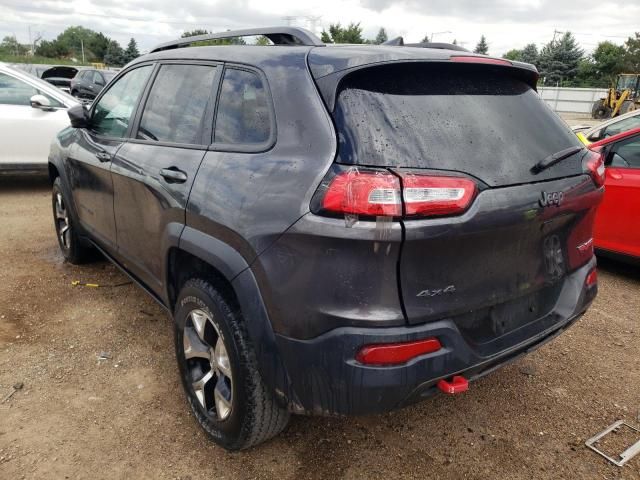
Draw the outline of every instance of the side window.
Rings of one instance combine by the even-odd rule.
[[[215,143],[236,144],[260,144],[265,142],[269,139],[271,132],[271,124],[266,90],[259,76],[252,72],[227,67],[224,74],[216,118],[214,138]]]
[[[65,106],[61,102],[40,90],[21,80],[5,74],[0,73],[0,104],[27,106],[31,105],[30,100],[33,95],[39,94],[45,96],[49,101],[51,107],[60,108]]]
[[[96,103],[91,121],[91,128],[96,134],[110,137],[121,138],[125,136],[133,113],[139,98],[153,67],[148,65],[130,71],[118,79]]]
[[[23,105],[30,106],[30,97],[39,93],[37,89],[20,80],[0,72],[0,104],[17,105]]]
[[[92,83],[99,85],[105,85],[105,82],[103,77],[101,73],[97,71],[95,71],[93,76],[93,80]]]
[[[625,168],[640,168],[640,137],[634,137],[634,138],[621,142],[614,147],[612,159],[610,166]]]
[[[150,92],[144,108],[136,138],[145,140],[189,144],[201,144],[203,129],[206,122],[204,116],[213,93],[213,84],[216,72],[216,66],[175,64],[161,66]]]
[[[604,137],[608,137],[616,135],[620,133],[640,127],[640,115],[636,116],[633,116],[612,124],[605,128],[604,132]]]

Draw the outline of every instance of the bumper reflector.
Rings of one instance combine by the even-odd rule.
[[[356,356],[356,360],[361,363],[367,365],[396,365],[404,363],[414,358],[424,354],[436,352],[442,348],[441,344],[437,338],[427,338],[427,339],[409,342],[392,343],[382,344],[374,344],[365,346],[360,349]]]
[[[468,390],[468,383],[467,379],[462,376],[457,375],[452,378],[450,382],[444,379],[439,380],[437,384],[438,389],[444,393],[449,394],[456,394],[464,392]]]
[[[586,287],[591,287],[597,284],[598,279],[597,274],[597,269],[594,268],[594,269],[590,271],[586,278],[585,283]]]

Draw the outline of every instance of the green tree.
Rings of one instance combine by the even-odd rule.
[[[105,55],[111,39],[103,34],[81,26],[73,26],[66,29],[53,40],[40,42],[34,54],[52,58],[62,58],[69,57],[82,58],[82,53],[84,49],[85,60],[90,61],[103,61]]]
[[[522,53],[522,51],[517,49],[513,49],[506,52],[503,56],[503,58],[514,61],[521,61]]]
[[[0,52],[4,54],[19,56],[23,56],[27,54],[29,49],[23,45],[18,42],[15,36],[5,36],[0,44]]]
[[[262,35],[259,35],[255,42],[255,45],[264,46],[272,45],[272,42],[266,37]]]
[[[210,33],[208,30],[204,29],[195,29],[191,31],[186,31],[182,33],[181,38],[185,38],[193,36],[204,35]]]
[[[629,37],[625,43],[624,47],[625,51],[623,62],[624,70],[630,73],[640,72],[640,33],[636,32],[634,37]]]
[[[431,39],[430,41],[430,36],[428,34],[424,34],[426,35],[424,36],[420,43],[430,43]]]
[[[104,57],[104,63],[110,66],[120,67],[125,64],[124,51],[116,40],[111,40],[108,46],[106,53]]]
[[[103,61],[108,47],[110,42],[110,39],[102,33],[98,32],[88,41],[87,46],[91,56],[87,58],[101,62]]]
[[[488,55],[489,51],[489,46],[487,42],[486,37],[482,35],[480,40],[476,46],[474,50],[474,53],[482,54],[484,55]]]
[[[381,44],[387,41],[388,40],[388,36],[386,31],[384,28],[380,28],[374,42],[376,44]]]
[[[599,43],[592,55],[586,58],[582,59],[578,67],[578,72],[574,81],[575,86],[595,87],[599,87],[603,88],[611,86],[615,82],[616,76],[624,70],[625,48],[608,41],[604,41]]]
[[[553,40],[544,46],[540,54],[538,62],[538,66],[541,76],[546,84],[555,85],[571,85],[573,80],[577,76],[579,64],[583,57],[583,50],[580,49],[574,37],[570,32],[566,32],[559,40]]]
[[[329,25],[329,32],[322,30],[321,38],[324,43],[338,43],[361,44],[366,43],[362,36],[362,28],[360,27],[360,23],[351,23],[346,27],[342,27],[340,23]]]
[[[520,61],[531,64],[537,65],[539,56],[538,49],[534,43],[527,44],[521,51]]]
[[[68,55],[68,50],[65,48],[55,40],[50,41],[42,40],[38,45],[35,50],[35,54],[39,56],[51,58],[59,58],[64,57]]]
[[[123,54],[123,62],[124,64],[128,63],[141,55],[138,50],[137,44],[134,38],[131,38]]]

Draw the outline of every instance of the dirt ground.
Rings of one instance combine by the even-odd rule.
[[[18,381],[25,386],[0,406],[0,479],[126,478],[135,479],[365,478],[574,479],[640,479],[640,455],[623,468],[614,467],[583,445],[585,440],[620,418],[640,426],[640,294],[640,268],[606,261],[600,263],[600,293],[590,311],[568,332],[531,355],[475,383],[466,394],[452,397],[439,395],[409,408],[385,415],[357,418],[294,418],[285,432],[270,442],[244,453],[229,454],[208,441],[190,414],[180,386],[174,357],[170,319],[135,285],[94,288],[71,286],[74,280],[111,286],[128,280],[105,260],[79,267],[64,263],[56,245],[50,210],[50,190],[46,181],[0,179],[0,258],[4,259],[0,274],[0,402]]]

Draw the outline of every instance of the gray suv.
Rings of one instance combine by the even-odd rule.
[[[49,161],[54,219],[60,248],[69,263],[82,263],[95,248],[119,266],[174,318],[176,356],[187,399],[198,421],[215,442],[231,450],[251,447],[274,436],[286,426],[290,414],[346,415],[379,413],[407,405],[439,391],[451,395],[466,391],[472,381],[546,342],[578,320],[595,297],[597,286],[592,230],[594,214],[603,192],[604,169],[601,155],[589,152],[536,94],[537,71],[530,65],[473,54],[450,44],[401,45],[326,46],[306,30],[284,27],[205,35],[163,44],[126,66],[89,106],[69,110],[72,126],[60,132],[51,149]],[[273,46],[226,45],[186,46],[246,35],[264,35]]]

